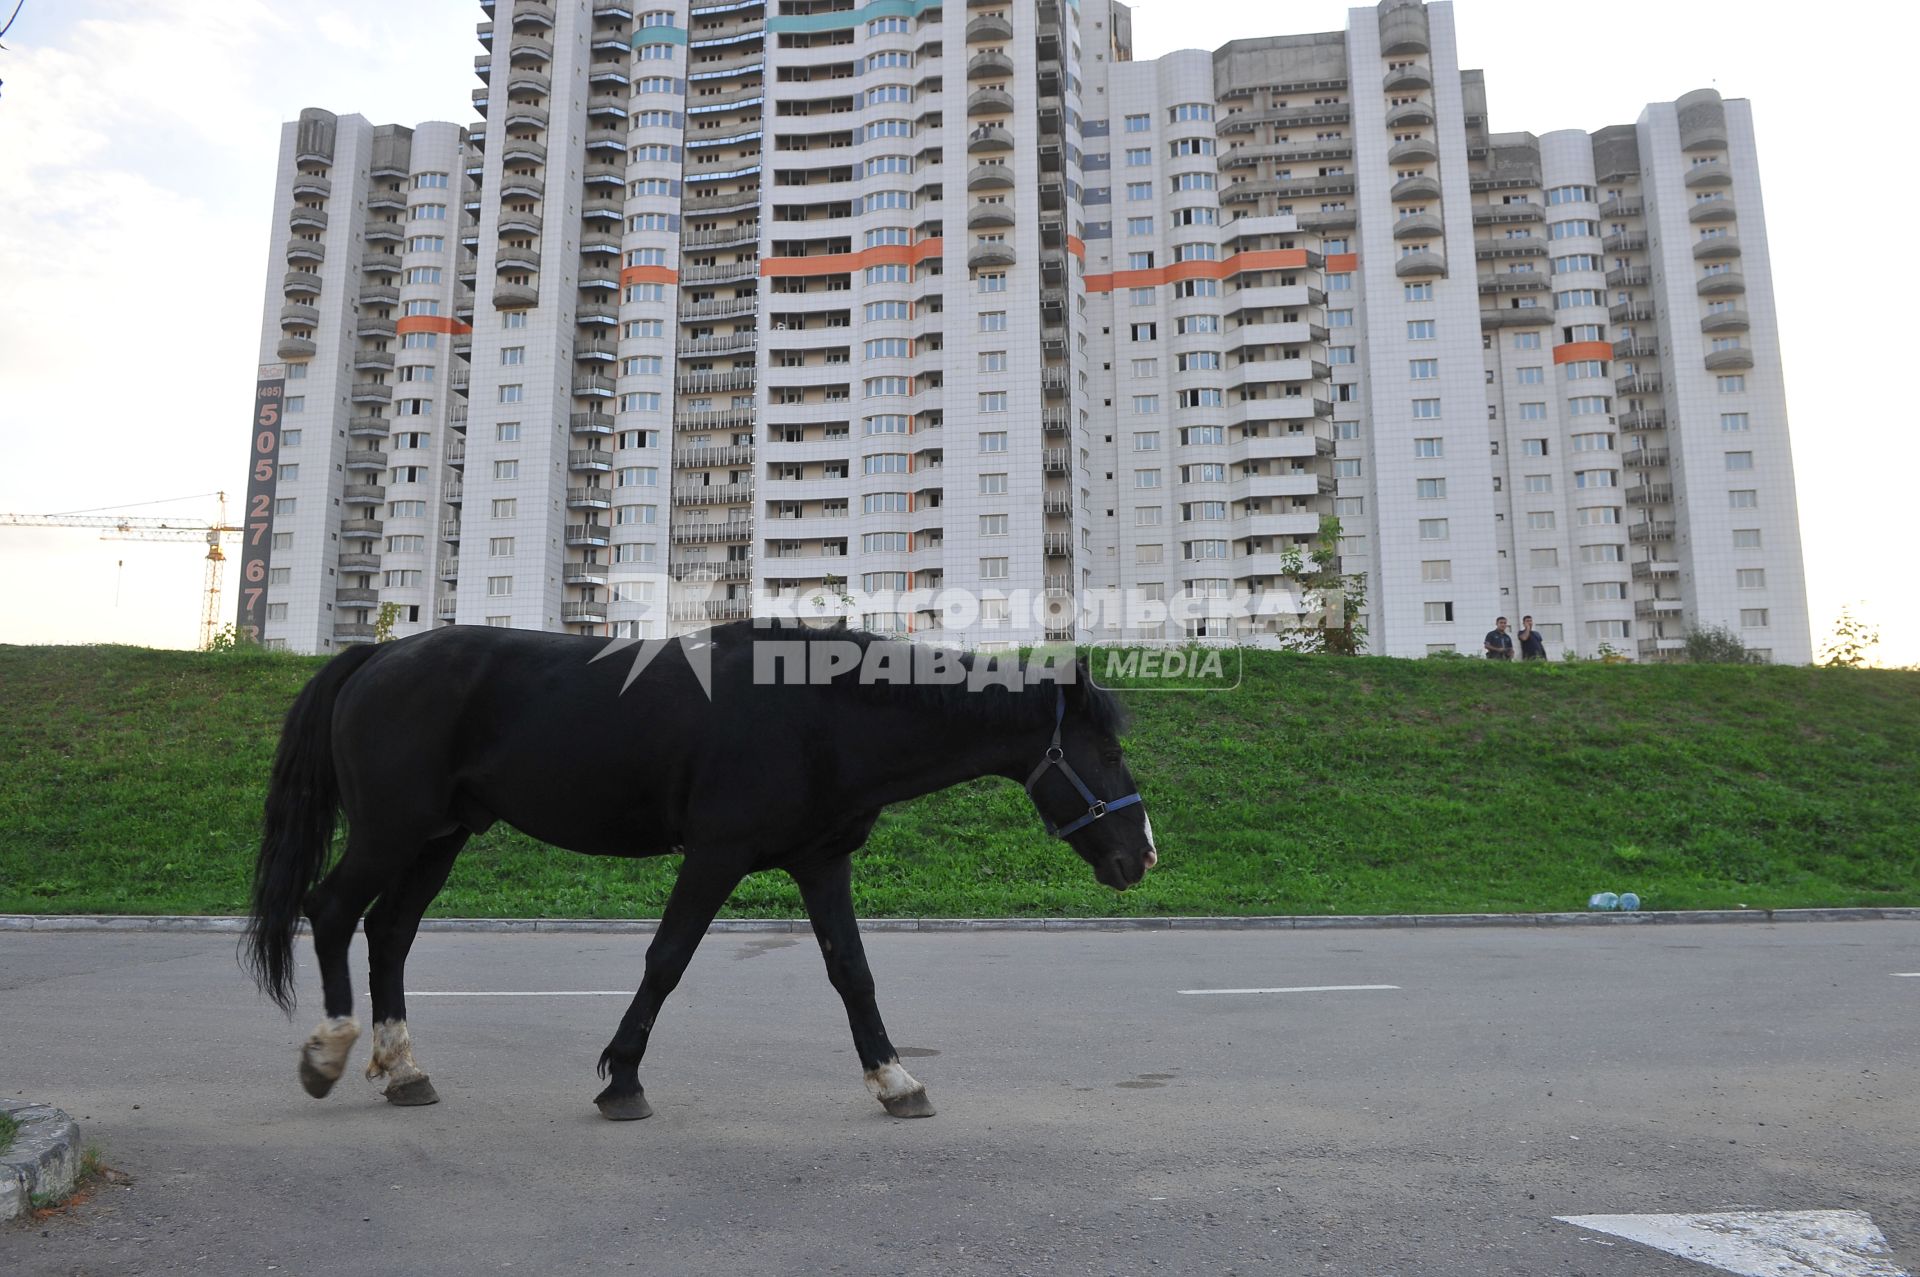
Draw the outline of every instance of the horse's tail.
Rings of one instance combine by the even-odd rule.
[[[265,807],[264,831],[252,883],[250,924],[242,943],[242,960],[263,993],[290,1014],[294,1006],[292,945],[306,895],[324,871],[330,849],[340,797],[332,750],[333,708],[341,687],[375,651],[374,645],[355,645],[338,655],[307,683],[287,713],[273,765]]]

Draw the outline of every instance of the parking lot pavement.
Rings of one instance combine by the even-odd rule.
[[[0,1093],[61,1105],[133,1182],[31,1226],[0,1230],[0,1273],[473,1273],[477,1272],[1219,1274],[1702,1274],[1699,1265],[1557,1217],[1750,1209],[1863,1211],[1892,1246],[1872,1267],[1806,1269],[1840,1275],[1920,1270],[1920,977],[1920,927],[1908,922],[1586,928],[875,934],[868,943],[890,1032],[940,1111],[931,1121],[894,1121],[864,1092],[841,1010],[808,936],[710,936],[661,1018],[642,1074],[656,1117],[617,1125],[596,1116],[593,1064],[641,970],[644,936],[423,934],[409,970],[417,1054],[445,1102],[395,1110],[358,1077],[366,1042],[332,1097],[314,1102],[297,1087],[293,1053],[318,1013],[310,961],[301,970],[302,1011],[291,1025],[255,996],[234,963],[231,935],[0,933]]]

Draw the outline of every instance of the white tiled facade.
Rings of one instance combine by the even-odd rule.
[[[1460,67],[1449,3],[1352,9],[1347,31],[1256,39],[1134,63],[1128,9],[1108,2],[495,0],[480,31],[478,123],[402,130],[310,111],[284,135],[261,360],[284,363],[306,411],[284,465],[266,638],[305,651],[369,639],[384,602],[396,635],[452,621],[653,637],[766,610],[769,601],[962,644],[1197,637],[1272,643],[1288,616],[1186,621],[1091,608],[1093,599],[1279,598],[1291,562],[1338,515],[1342,570],[1366,574],[1372,651],[1476,653],[1495,615],[1536,617],[1551,650],[1663,657],[1692,626],[1724,625],[1779,662],[1811,655],[1751,112],[1704,90],[1597,133],[1489,134],[1483,77]],[[447,204],[444,253],[404,254],[436,199]]]

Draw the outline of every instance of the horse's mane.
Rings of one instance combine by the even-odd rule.
[[[967,681],[862,684],[857,667],[836,676],[831,685],[848,694],[885,704],[915,703],[978,722],[1017,727],[1050,725],[1056,709],[1053,694],[1012,694],[1004,684],[992,682],[971,691]],[[878,634],[842,625],[818,627],[775,619],[734,622],[714,629],[712,636],[719,646],[745,645],[763,639],[782,642],[854,642],[864,650],[876,642],[907,642],[899,636]],[[1096,731],[1115,738],[1125,731],[1128,719],[1125,708],[1113,693],[1096,685],[1084,663],[1076,661],[1072,681],[1062,680],[1070,716],[1085,718]],[[976,663],[976,653],[947,649],[970,671]]]

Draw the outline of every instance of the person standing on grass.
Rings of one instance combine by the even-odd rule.
[[[1518,636],[1521,660],[1544,660],[1547,656],[1544,639],[1535,627],[1531,616],[1523,616]]]
[[[1486,635],[1483,645],[1487,659],[1509,661],[1513,659],[1514,651],[1513,637],[1508,633],[1508,619],[1502,616],[1497,618],[1495,628]]]

